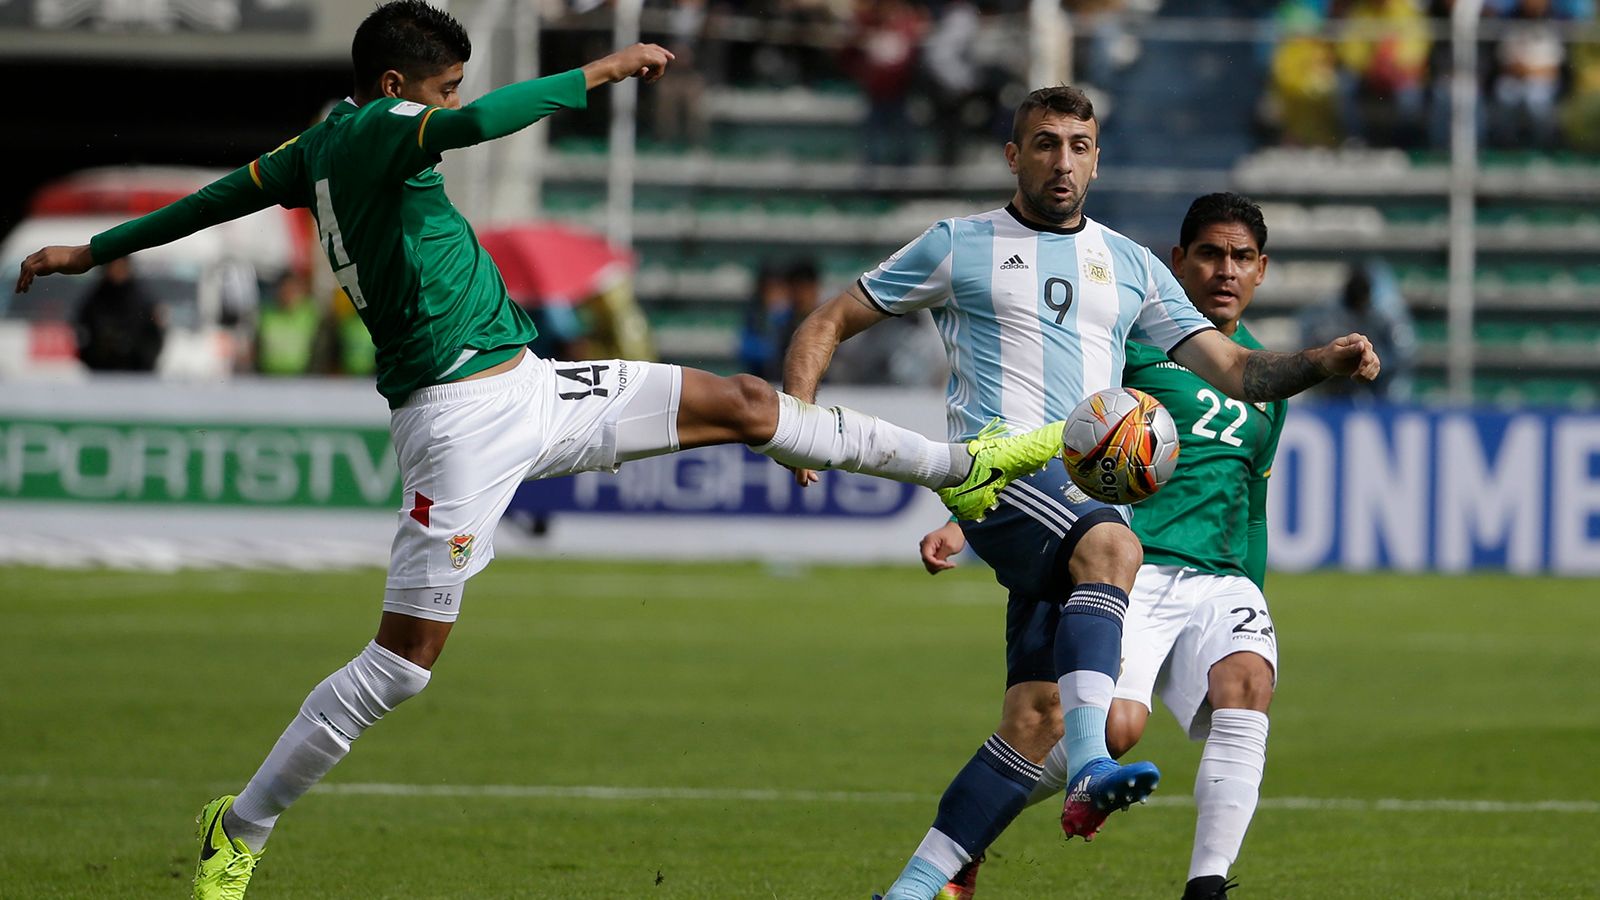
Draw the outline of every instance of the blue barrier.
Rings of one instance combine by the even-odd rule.
[[[1507,412],[1317,406],[1294,403],[1284,431],[1269,494],[1270,562],[1277,569],[1341,568],[1461,571],[1476,568],[1579,574],[1600,572],[1600,416],[1537,411]],[[737,446],[708,448],[629,464],[616,474],[591,474],[524,484],[512,502],[512,513],[596,514],[616,518],[694,515],[705,540],[716,540],[715,523],[809,521],[856,533],[868,544],[884,536],[883,559],[910,558],[905,535],[937,526],[926,504],[914,502],[922,489],[845,473],[825,473],[822,484],[802,491],[787,471]]]
[[[1517,572],[1595,573],[1600,570],[1600,416],[1545,412],[1458,411],[1397,407],[1367,409],[1294,404],[1286,424],[1269,493],[1269,560],[1274,567],[1291,570],[1333,566],[1356,570],[1383,569],[1459,571],[1476,568],[1502,568]]]

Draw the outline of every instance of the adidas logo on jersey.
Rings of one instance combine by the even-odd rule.
[[[1018,255],[1014,255],[1000,265],[1001,270],[1029,269],[1029,265]]]

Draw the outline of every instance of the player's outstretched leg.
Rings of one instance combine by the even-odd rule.
[[[777,391],[761,379],[746,375],[724,378],[686,367],[683,371],[678,424],[680,448],[737,442],[750,444],[754,450],[794,469],[841,469],[934,488],[961,519],[979,518],[995,505],[1000,489],[1019,477],[1037,471],[1060,451],[1061,422],[1010,438],[997,428],[988,429],[977,439],[959,445],[936,441],[887,421],[843,407],[821,407]]]
[[[331,674],[312,690],[261,766],[238,796],[217,798],[202,811],[200,860],[194,885],[194,900],[237,900],[243,896],[253,869],[280,814],[318,782],[348,753],[354,740],[396,706],[419,693],[430,682],[431,670],[451,625],[385,611],[377,638],[342,668]]]
[[[1068,566],[1076,587],[1063,606],[1054,647],[1069,769],[1072,773],[1061,824],[1068,837],[1091,838],[1110,814],[1148,796],[1159,782],[1159,771],[1149,762],[1120,766],[1109,756],[1104,733],[1121,658],[1122,622],[1129,602],[1124,584],[1131,585],[1143,556],[1137,540],[1129,528],[1113,520],[1096,523],[1078,542]]]

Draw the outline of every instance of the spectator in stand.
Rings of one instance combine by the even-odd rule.
[[[969,0],[951,0],[943,8],[930,32],[923,49],[923,69],[930,87],[938,144],[939,163],[946,166],[957,165],[967,123],[969,105],[979,97],[980,73],[973,53],[981,22],[977,4]]]
[[[699,50],[706,22],[706,0],[674,0],[669,13],[670,32],[665,41],[668,50],[674,54],[685,78],[663,80],[659,86],[665,89],[652,91],[654,136],[657,140],[668,143],[684,141],[696,148],[705,146],[709,135],[709,126],[705,106],[706,75],[700,68]]]
[[[904,0],[859,0],[852,35],[843,55],[845,68],[859,84],[868,99],[869,107],[863,133],[867,162],[876,165],[908,165],[914,160],[914,142],[906,106],[916,69],[917,51],[926,28],[925,18],[920,8]]]
[[[1338,42],[1340,118],[1346,140],[1359,143],[1379,142],[1409,146],[1420,145],[1424,130],[1426,69],[1431,41],[1427,23],[1414,0],[1343,0],[1334,7],[1335,16],[1344,20],[1344,37]],[[1380,128],[1372,127],[1376,118]]]
[[[1326,383],[1316,388],[1319,397],[1356,402],[1405,400],[1409,392],[1409,376],[1415,356],[1416,344],[1412,322],[1397,280],[1388,265],[1379,259],[1351,266],[1344,288],[1327,303],[1307,309],[1301,318],[1301,340],[1314,340],[1318,335],[1344,334],[1351,330],[1365,334],[1385,363],[1384,371],[1376,381],[1355,386]]]
[[[1428,55],[1427,69],[1429,82],[1428,140],[1431,147],[1437,150],[1446,150],[1450,147],[1452,106],[1453,48],[1450,40],[1440,40],[1433,43]],[[1456,0],[1428,0],[1427,17],[1442,26],[1447,27],[1451,21]],[[1484,102],[1477,104],[1476,132],[1480,143],[1485,138],[1488,117]],[[1487,86],[1492,64],[1480,54],[1478,80],[1481,85]]]
[[[1576,41],[1572,46],[1570,65],[1571,90],[1561,109],[1562,127],[1566,145],[1572,149],[1590,153],[1600,153],[1600,27],[1591,24],[1584,31],[1585,40]]]
[[[1123,66],[1128,54],[1130,38],[1123,24],[1124,0],[1066,0],[1066,6],[1072,17],[1072,30],[1078,50],[1076,55],[1082,64],[1076,68],[1082,73],[1080,79],[1104,91],[1113,91],[1116,71]]]
[[[1338,87],[1337,59],[1331,44],[1321,36],[1323,15],[1314,0],[1287,0],[1277,9],[1276,18],[1280,37],[1273,49],[1270,67],[1271,84],[1263,117],[1268,127],[1277,131],[1284,143],[1300,146],[1330,146],[1336,144],[1340,137],[1336,117],[1336,98]]]
[[[1494,114],[1490,118],[1490,139],[1496,146],[1517,148],[1531,145],[1541,149],[1553,149],[1557,136],[1556,103],[1559,95],[1566,48],[1553,22],[1550,0],[1520,0],[1509,18],[1515,23],[1494,51],[1497,69],[1493,85]]]
[[[80,307],[75,319],[75,327],[79,359],[92,371],[116,371],[149,372],[154,370],[164,342],[164,313],[136,279],[129,259],[124,257],[105,264],[101,278]]]
[[[277,284],[273,301],[261,310],[256,333],[256,367],[262,374],[287,376],[303,375],[313,372],[313,350],[323,318],[310,294],[306,279],[298,273],[289,272],[282,276]]]
[[[741,370],[775,382],[781,382],[783,361],[790,337],[803,314],[797,313],[794,293],[789,278],[775,262],[764,263],[758,275],[756,291],[748,305],[740,342],[740,358]]]

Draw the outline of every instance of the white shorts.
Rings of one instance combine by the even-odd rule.
[[[433,606],[427,598],[455,594],[423,594],[415,589],[459,586],[493,559],[494,530],[519,484],[525,480],[616,468],[620,463],[678,449],[677,421],[683,374],[678,366],[623,360],[563,362],[540,359],[529,353],[516,368],[499,375],[420,389],[391,414],[391,431],[403,485],[402,505],[388,569],[386,610],[438,621],[455,621],[460,605]]]
[[[1202,573],[1190,567],[1141,565],[1123,625],[1122,666],[1113,697],[1138,702],[1152,709],[1152,693],[1158,690],[1163,701],[1192,739],[1203,739],[1210,729],[1209,672],[1215,664],[1233,653],[1248,651],[1264,657],[1277,677],[1278,665],[1275,630],[1263,593],[1249,578]]]

